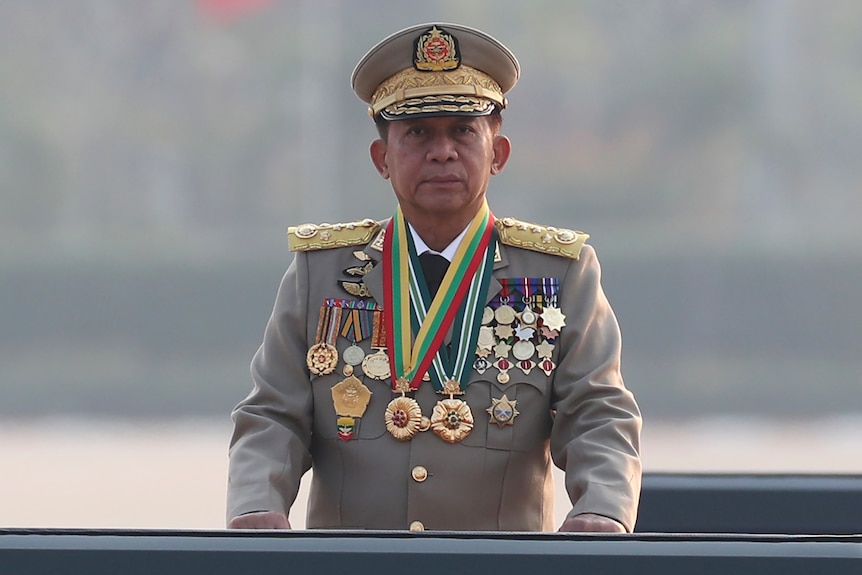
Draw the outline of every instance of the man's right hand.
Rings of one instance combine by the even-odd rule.
[[[286,515],[282,513],[266,511],[264,512],[255,512],[241,515],[234,518],[228,523],[228,529],[291,529],[289,521]]]

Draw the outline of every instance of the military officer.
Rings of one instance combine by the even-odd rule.
[[[351,77],[355,93],[365,102],[381,136],[369,148],[373,165],[393,189],[398,204],[391,219],[291,227],[287,236],[295,257],[284,276],[260,348],[252,361],[253,390],[233,411],[235,427],[230,449],[228,525],[233,528],[290,528],[287,517],[305,471],[313,470],[307,517],[308,528],[544,531],[633,531],[640,488],[640,410],[620,375],[621,338],[617,322],[601,287],[599,262],[584,233],[493,216],[485,197],[490,178],[504,170],[512,145],[501,132],[501,112],[519,75],[519,62],[505,46],[484,32],[456,24],[432,23],[409,27],[382,40],[362,58]],[[554,525],[552,463],[562,468],[572,508],[562,525]]]

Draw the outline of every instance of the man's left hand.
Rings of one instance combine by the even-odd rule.
[[[626,529],[622,524],[613,519],[603,516],[590,513],[584,513],[566,519],[558,531],[563,532],[596,532],[625,533]]]

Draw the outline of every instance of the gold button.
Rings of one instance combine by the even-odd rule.
[[[413,478],[416,482],[422,482],[426,480],[428,476],[428,473],[426,468],[422,466],[417,466],[413,468],[411,473]]]
[[[409,530],[412,531],[424,531],[425,529],[424,525],[422,522],[418,521],[414,521],[410,523]]]

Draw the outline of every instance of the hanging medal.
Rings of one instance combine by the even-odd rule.
[[[559,288],[559,278],[542,278],[542,289],[541,296],[543,300],[543,309],[540,314],[541,334],[545,339],[535,348],[539,359],[538,366],[548,377],[556,370],[556,365],[552,358],[553,351],[555,346],[552,342],[559,336],[559,332],[565,325],[565,316],[556,305]]]
[[[561,329],[565,326],[565,316],[562,312],[556,305],[559,286],[559,278],[544,278],[544,288],[546,305],[540,315],[542,321],[543,327],[547,328],[549,335],[556,337]]]
[[[392,354],[390,365],[394,392],[401,395],[391,402],[386,413],[387,430],[398,439],[408,439],[419,430],[420,424],[410,425],[408,398],[405,393],[417,390],[425,373],[430,372],[435,389],[450,397],[437,403],[431,418],[431,427],[438,436],[450,443],[461,441],[472,430],[473,420],[469,405],[454,396],[462,393],[471,369],[484,313],[484,303],[493,268],[494,234],[493,216],[485,203],[470,225],[434,297],[429,295],[406,222],[399,207],[385,234],[384,255],[384,313],[388,348]],[[452,355],[441,345],[450,328],[453,327]]]
[[[454,396],[463,394],[458,381],[454,380],[444,382],[442,393],[448,394],[449,398],[438,402],[434,407],[430,421],[432,430],[442,439],[450,443],[457,443],[464,439],[472,430],[474,423],[472,412],[466,402],[454,398]]]
[[[353,307],[347,311],[347,317],[342,328],[341,333],[342,337],[353,343],[342,352],[342,356],[346,364],[354,368],[362,363],[365,357],[365,352],[357,344],[358,341],[362,341],[373,333],[373,329],[371,319],[372,312],[366,307],[362,309]]]
[[[500,340],[494,347],[494,354],[496,359],[493,364],[498,370],[497,381],[502,384],[506,384],[510,381],[510,377],[508,371],[513,367],[512,363],[509,359],[509,353],[512,347],[506,340]]]
[[[532,310],[530,305],[531,293],[531,278],[517,278],[516,283],[523,296],[521,300],[524,305],[521,311],[517,313],[517,326],[514,331],[514,342],[512,348],[512,354],[515,358],[517,367],[527,376],[535,366],[535,362],[531,359],[535,351],[535,346],[532,340],[536,332],[536,324],[538,317]]]
[[[392,390],[401,395],[389,402],[385,411],[384,418],[387,430],[392,436],[399,440],[409,440],[417,433],[428,428],[421,412],[421,408],[416,400],[405,395],[411,390],[409,381],[401,377],[396,383]]]
[[[479,331],[477,342],[476,356],[485,358],[489,356],[493,348],[495,342],[493,329],[491,327],[483,325]]]
[[[323,305],[320,312],[315,344],[308,350],[306,359],[309,371],[315,375],[326,375],[332,373],[338,365],[338,352],[335,343],[340,325],[342,314],[342,308]]]
[[[375,353],[366,355],[363,359],[361,365],[364,373],[367,377],[379,381],[383,381],[391,376],[390,358],[386,352],[386,334],[382,311],[378,309],[372,312],[371,323],[372,321],[372,330],[371,349],[377,349]]]
[[[491,324],[492,321],[494,321],[494,311],[491,307],[487,306],[483,310],[481,322],[483,326],[487,326]]]
[[[549,377],[556,367],[555,363],[551,360],[553,352],[555,346],[545,339],[536,348],[537,353],[540,360],[538,364],[541,370]]]

